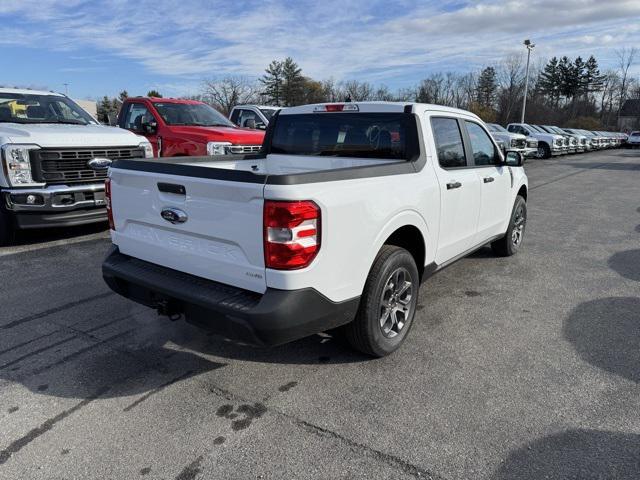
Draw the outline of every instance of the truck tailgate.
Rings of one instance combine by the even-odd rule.
[[[116,229],[112,234],[113,243],[117,245],[121,253],[176,270],[263,294],[266,289],[265,271],[263,252],[263,183],[222,180],[113,168],[110,175],[111,184],[112,208]],[[168,209],[186,214],[186,220],[182,223],[173,223],[161,215]]]

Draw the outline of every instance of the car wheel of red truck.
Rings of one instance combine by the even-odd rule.
[[[413,256],[406,250],[397,246],[385,245],[380,251],[369,274],[363,293],[355,320],[345,327],[345,335],[352,347],[370,356],[382,357],[392,353],[403,343],[413,323],[416,310],[418,293],[420,285],[418,271]]]

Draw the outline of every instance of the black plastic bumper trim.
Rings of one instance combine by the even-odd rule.
[[[108,286],[118,294],[137,302],[170,314],[184,314],[186,321],[226,338],[252,344],[273,346],[285,343],[346,324],[354,319],[359,303],[359,297],[342,302],[333,302],[312,288],[296,290],[281,290],[268,288],[263,295],[198,277],[140,260],[121,253],[113,246],[102,265],[103,276]]]

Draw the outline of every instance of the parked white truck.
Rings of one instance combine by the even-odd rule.
[[[114,158],[152,157],[151,145],[143,138],[125,130],[99,125],[97,121],[66,96],[51,92],[17,89],[0,88],[0,147],[2,168],[0,172],[0,245],[9,243],[17,229],[23,229],[77,225],[106,220],[104,185],[108,166]]]
[[[509,132],[522,134],[529,138],[535,138],[538,142],[538,153],[537,157],[546,159],[555,156],[567,154],[569,150],[568,140],[561,135],[549,133],[535,126],[524,123],[512,123],[506,126]]]
[[[174,318],[184,313],[186,320],[224,336],[250,343],[276,345],[340,326],[353,347],[372,356],[385,356],[399,347],[410,330],[418,304],[420,281],[489,242],[498,256],[514,255],[522,246],[527,214],[527,181],[520,152],[501,153],[482,121],[470,112],[434,105],[366,102],[299,106],[281,111],[270,122],[261,154],[253,156],[155,159],[114,161],[106,184],[113,247],[102,265],[105,281],[116,292]]]

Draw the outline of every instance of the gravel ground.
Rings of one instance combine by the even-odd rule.
[[[24,234],[17,246],[0,249],[2,308],[0,312],[0,479],[241,479],[434,478],[441,479],[640,478],[640,153],[629,151],[608,151],[527,163],[530,184],[528,228],[523,251],[514,258],[495,258],[487,247],[435,275],[423,285],[417,321],[403,348],[388,358],[370,361],[333,339],[316,336],[271,350],[242,346],[213,337],[180,321],[171,322],[110,292],[101,279],[100,264],[110,242],[102,227]]]

